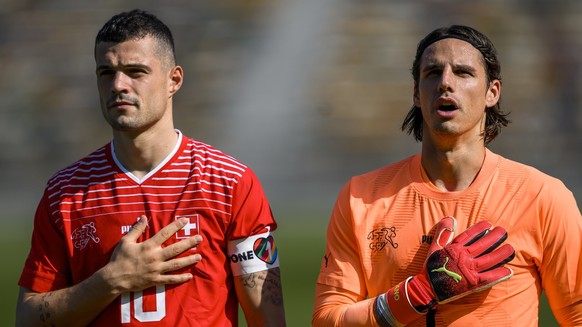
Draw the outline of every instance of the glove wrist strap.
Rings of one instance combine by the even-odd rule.
[[[392,326],[400,326],[411,322],[417,319],[425,313],[420,312],[415,309],[409,299],[408,284],[414,277],[409,277],[404,281],[399,283],[388,291],[384,296],[387,304],[387,308],[393,321],[389,321]]]
[[[419,274],[410,280],[408,284],[408,298],[412,307],[416,310],[420,312],[425,313],[430,309],[436,306],[437,302],[435,299],[436,296],[432,293],[432,289],[425,275]]]
[[[377,323],[381,327],[405,326],[397,321],[392,314],[387,304],[386,299],[386,292],[377,297],[374,303],[373,311],[374,317]]]

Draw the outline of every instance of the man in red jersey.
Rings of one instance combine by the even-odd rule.
[[[556,319],[563,326],[582,326],[582,218],[574,197],[562,182],[533,168],[502,157],[486,148],[508,121],[499,104],[501,88],[500,66],[494,46],[486,36],[470,27],[454,25],[434,30],[419,42],[413,65],[413,106],[401,127],[422,143],[421,152],[401,161],[350,179],[339,195],[328,226],[327,245],[317,281],[313,325],[318,326],[538,326],[539,296],[544,289]]]
[[[237,326],[239,304],[242,308],[249,326],[285,326],[285,321],[277,250],[272,233],[277,227],[259,181],[252,171],[240,162],[208,145],[185,136],[173,126],[172,99],[183,83],[183,70],[175,61],[173,38],[169,28],[153,15],[139,10],[114,15],[97,34],[94,51],[99,95],[103,114],[113,131],[113,141],[58,173],[49,180],[36,212],[31,249],[19,281],[20,291],[17,308],[17,325],[80,326]]]

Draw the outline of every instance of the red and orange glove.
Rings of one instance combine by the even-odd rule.
[[[511,269],[502,265],[513,259],[515,255],[513,247],[508,244],[500,245],[507,239],[507,232],[501,227],[493,227],[488,221],[482,221],[470,227],[458,236],[452,240],[456,225],[456,220],[452,217],[444,217],[436,226],[434,240],[429,250],[423,270],[420,274],[408,278],[377,298],[374,305],[374,315],[380,326],[399,326],[407,324],[421,317],[431,308],[457,299],[472,293],[484,290],[511,277],[514,273]]]

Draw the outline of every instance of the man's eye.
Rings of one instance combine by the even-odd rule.
[[[456,74],[460,76],[472,76],[471,72],[470,72],[466,70],[460,70],[456,71]]]
[[[138,77],[146,74],[146,71],[142,69],[132,69],[134,70],[130,70],[126,73],[130,76],[134,77]]]
[[[112,70],[99,70],[97,73],[98,76],[103,76],[101,77],[110,76],[116,73]]]
[[[431,71],[427,71],[426,74],[427,78],[429,76],[437,76],[441,75],[441,71],[439,70],[429,70]]]

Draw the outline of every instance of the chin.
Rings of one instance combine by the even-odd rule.
[[[122,132],[131,131],[135,130],[138,126],[134,123],[130,121],[129,121],[123,117],[118,117],[117,119],[113,118],[108,120],[109,125],[111,126],[113,130]]]

